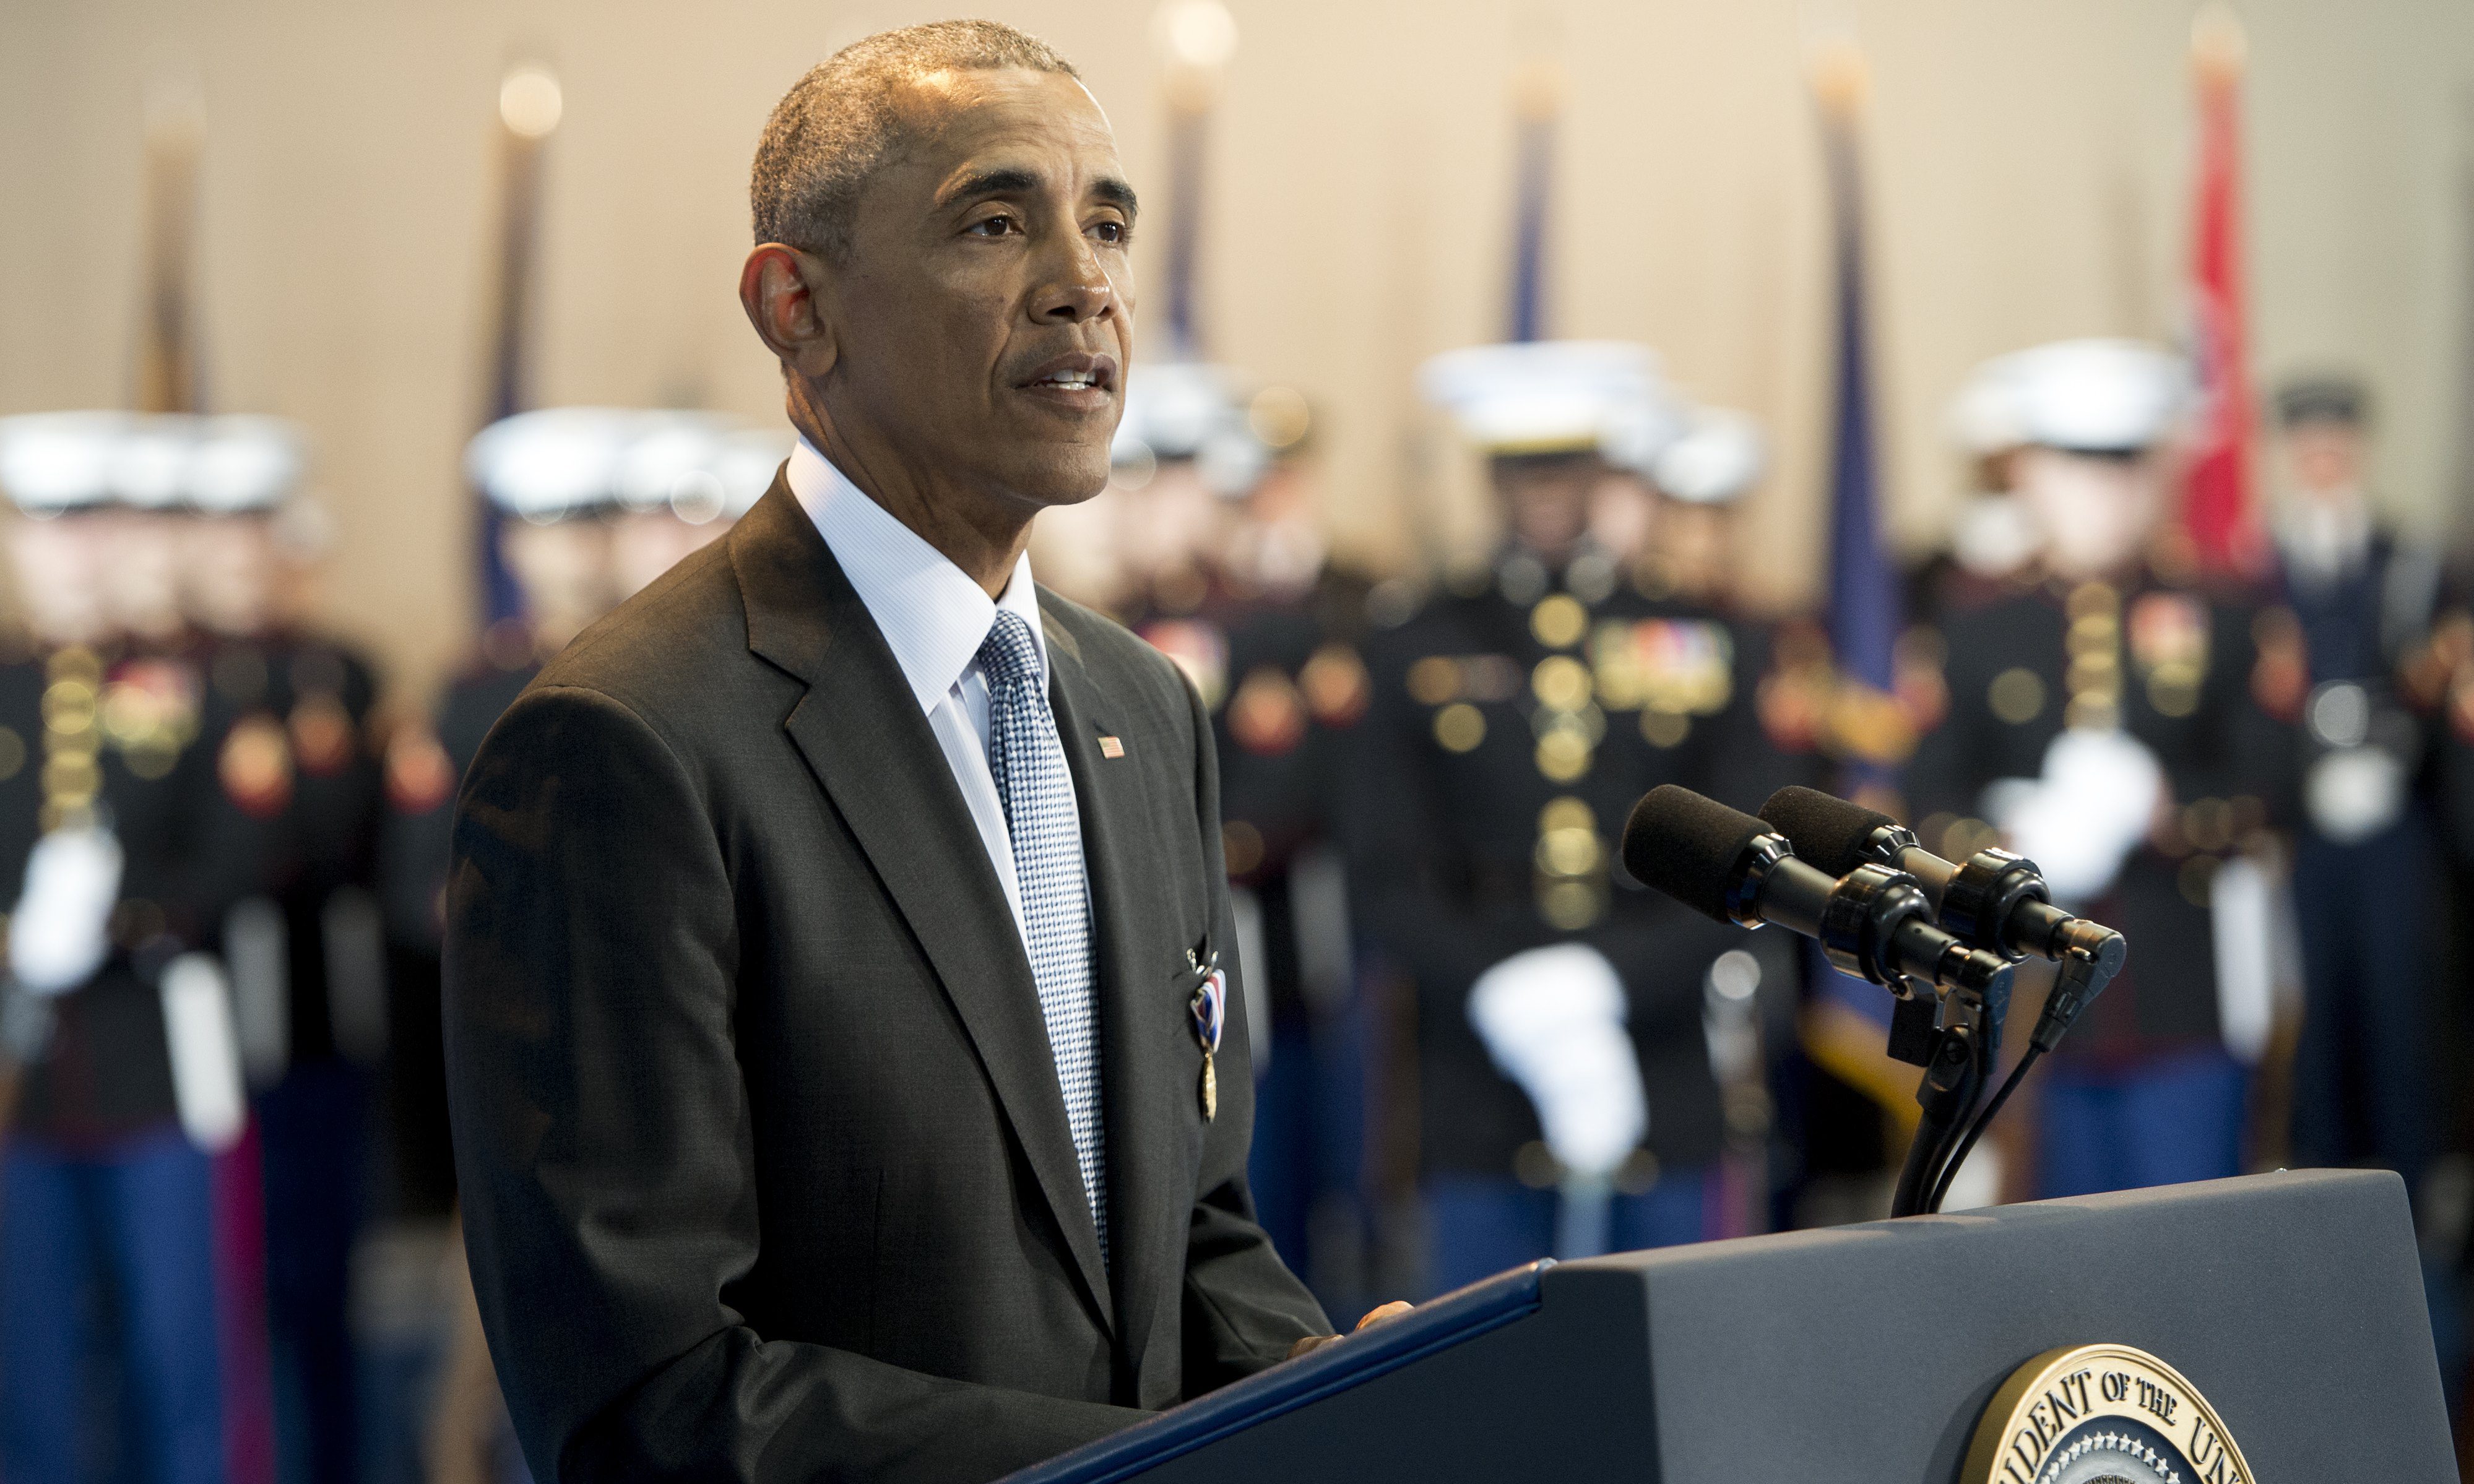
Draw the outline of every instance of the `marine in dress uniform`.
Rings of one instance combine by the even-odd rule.
[[[2428,1032],[2438,946],[2439,860],[2426,763],[2434,691],[2413,674],[2428,652],[2443,583],[2439,555],[2377,523],[2363,484],[2366,403],[2360,384],[2337,377],[2289,383],[2275,399],[2288,488],[2274,525],[2277,595],[2291,614],[2307,684],[2298,707],[2301,791],[2293,877],[2307,993],[2294,1068],[2292,1153],[2296,1164],[2378,1163],[2399,1171],[2416,1190],[2438,1135]]]
[[[381,774],[369,725],[378,685],[374,667],[352,644],[316,631],[285,607],[294,557],[277,524],[301,481],[304,443],[297,429],[275,419],[216,419],[193,464],[182,568],[183,605],[195,635],[193,662],[217,711],[230,719],[215,750],[216,794],[200,853],[228,904],[210,931],[232,982],[238,1037],[260,1137],[268,1338],[275,1384],[280,1472],[287,1479],[348,1481],[359,1473],[359,1391],[349,1302],[352,1253],[368,1207],[370,1083],[386,1052],[389,1011],[375,871]]]
[[[605,408],[557,408],[515,415],[482,430],[467,450],[467,474],[505,516],[498,531],[501,556],[521,590],[526,611],[485,631],[475,653],[443,689],[428,724],[398,727],[385,746],[378,873],[393,1010],[386,1106],[398,1202],[408,1215],[446,1216],[453,1206],[454,1178],[448,1134],[439,1000],[440,917],[456,787],[492,726],[547,660],[617,600],[612,556],[613,515],[620,509],[625,456],[642,432],[663,432],[637,413]]]
[[[245,1120],[226,983],[198,948],[210,933],[218,888],[199,867],[219,725],[188,667],[116,631],[112,565],[122,559],[110,500],[139,499],[153,506],[182,476],[197,431],[190,420],[66,413],[0,423],[0,482],[18,511],[9,537],[28,630],[0,668],[0,853],[16,874],[0,1017],[22,1082],[0,1169],[0,1473],[16,1480],[88,1478],[98,1445],[148,1477],[208,1484],[225,1476],[208,1156],[238,1139]],[[97,1439],[92,1420],[106,1414],[88,1387],[99,1352],[119,1381],[119,1426]]]
[[[380,876],[394,1002],[389,1105],[400,1204],[406,1214],[446,1216],[454,1206],[454,1179],[447,1128],[439,1000],[440,914],[456,788],[491,729],[546,662],[594,619],[728,528],[767,489],[789,448],[786,437],[699,413],[577,407],[520,414],[485,428],[467,450],[467,473],[503,514],[500,552],[522,593],[524,613],[485,632],[477,655],[444,690],[429,726],[401,728],[386,746]],[[437,1477],[490,1476],[520,1469],[461,1262],[423,1452]]]
[[[2282,803],[2283,731],[2262,706],[2284,683],[2255,639],[2259,608],[2190,577],[2162,527],[2170,444],[2190,396],[2180,360],[2137,343],[2078,340],[2025,351],[2009,365],[2018,428],[2016,493],[2040,525],[2042,563],[2020,579],[1951,608],[1939,624],[1949,709],[1915,755],[1905,781],[1926,846],[1957,860],[1998,840],[2038,862],[2059,901],[2122,930],[2134,947],[2130,961],[2042,1074],[2036,1183],[2050,1197],[2233,1175],[2242,1169],[2246,1075],[2229,1041],[2255,1055],[2266,1030],[2265,881],[2246,856]]]
[[[1221,762],[1224,832],[1233,900],[1257,1033],[1255,1131],[1249,1166],[1258,1215],[1281,1254],[1331,1308],[1363,1307],[1369,1222],[1364,1181],[1369,1074],[1338,822],[1352,733],[1367,710],[1369,688],[1361,652],[1369,582],[1330,561],[1318,525],[1311,410],[1300,394],[1282,386],[1250,388],[1229,368],[1176,361],[1137,372],[1114,450],[1120,487],[1108,495],[1128,560],[1114,603],[1127,623],[1178,662],[1207,702]]]
[[[1824,738],[1830,670],[1827,640],[1808,620],[1773,620],[1749,612],[1735,594],[1735,527],[1739,502],[1766,472],[1766,449],[1757,423],[1740,411],[1692,408],[1673,436],[1637,462],[1652,499],[1645,541],[1632,579],[1637,591],[1683,621],[1700,624],[1733,656],[1733,681],[1722,702],[1701,697],[1698,724],[1708,729],[1710,773],[1685,786],[1750,813],[1785,785],[1820,787],[1827,781]],[[1710,974],[1704,1020],[1725,1102],[1733,1179],[1727,1231],[1763,1229],[1779,1221],[1781,1200],[1799,1185],[1807,1166],[1796,1121],[1779,1118],[1783,1092],[1787,1111],[1798,1111],[1804,1075],[1794,1032],[1805,959],[1791,938],[1764,934],[1738,944],[1726,970]]]
[[[1654,785],[1711,777],[1710,712],[1723,708],[1734,673],[1718,633],[1641,596],[1584,528],[1592,491],[1608,471],[1600,447],[1611,422],[1665,393],[1644,348],[1605,343],[1538,342],[1451,352],[1423,369],[1422,388],[1485,455],[1508,535],[1490,567],[1460,576],[1401,623],[1368,640],[1370,700],[1351,791],[1352,896],[1384,958],[1415,984],[1420,1177],[1431,1292],[1540,1256],[1693,1240],[1710,1232],[1709,1186],[1724,1126],[1702,1021],[1708,970],[1742,938],[1615,877],[1614,843],[1632,803]]]

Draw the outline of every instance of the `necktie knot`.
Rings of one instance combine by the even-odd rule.
[[[1000,608],[977,655],[991,690],[1019,682],[1035,682],[1040,670],[1038,650],[1028,622],[1017,613]]]

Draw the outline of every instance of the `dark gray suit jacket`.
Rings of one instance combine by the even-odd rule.
[[[531,1467],[544,1479],[970,1479],[993,1477],[1273,1363],[1326,1321],[1254,1222],[1245,1173],[1252,1112],[1241,996],[1230,992],[1216,1120],[1203,1117],[1188,952],[1214,949],[1235,964],[1210,729],[1192,690],[1165,659],[1114,624],[1043,592],[1054,711],[1078,790],[1094,915],[1112,1248],[1104,1269],[1026,955],[1001,887],[941,750],[871,618],[801,507],[780,480],[739,527],[577,639],[501,718],[464,781],[447,905],[446,1046],[467,1246],[492,1351]]]

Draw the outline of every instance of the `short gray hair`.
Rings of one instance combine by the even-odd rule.
[[[896,92],[912,79],[943,72],[1022,68],[1079,78],[1075,68],[1048,44],[1000,22],[965,19],[933,22],[884,32],[852,43],[809,71],[777,104],[761,137],[751,171],[750,192],[755,242],[782,242],[840,260],[851,245],[853,206],[871,173],[896,152],[901,133]]]

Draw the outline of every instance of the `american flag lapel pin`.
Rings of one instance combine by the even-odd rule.
[[[1121,739],[1113,735],[1103,735],[1098,738],[1099,748],[1103,757],[1108,759],[1121,759],[1125,754],[1125,746]]]

